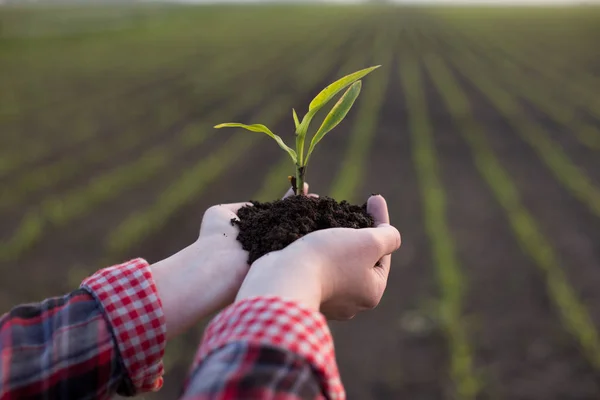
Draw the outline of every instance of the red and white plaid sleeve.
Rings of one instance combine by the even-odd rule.
[[[336,361],[332,336],[324,316],[295,302],[275,297],[254,297],[235,303],[224,310],[214,318],[207,328],[195,360],[185,399],[199,399],[210,398],[209,394],[219,393],[225,398],[235,398],[241,394],[260,393],[268,393],[272,398],[289,399],[305,398],[297,392],[299,387],[308,387],[302,374],[292,377],[281,378],[291,370],[294,363],[289,355],[306,361],[310,371],[316,375],[321,394],[318,398],[337,399],[345,399],[345,393],[340,377]],[[250,388],[246,379],[238,377],[254,369],[260,370],[264,385],[272,385],[267,392],[264,388]],[[220,358],[214,356],[221,351],[224,355],[225,367],[219,373],[219,365],[206,365]],[[276,349],[289,356],[261,356],[269,349]],[[200,381],[208,376],[218,376],[217,382],[208,383]],[[236,356],[226,355],[233,345],[238,347]],[[237,380],[233,383],[223,381],[228,379]],[[273,375],[273,379],[265,378],[265,375]],[[287,387],[282,390],[282,381]]]
[[[111,328],[124,365],[137,393],[157,390],[162,387],[164,370],[162,360],[166,343],[166,325],[161,302],[158,296],[149,265],[145,260],[138,258],[125,263],[101,270],[83,281],[81,287],[87,290],[99,301]]]

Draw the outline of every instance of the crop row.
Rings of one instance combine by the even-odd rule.
[[[422,85],[421,68],[417,58],[407,58],[400,63],[400,76],[405,94],[409,127],[412,139],[414,161],[424,209],[424,221],[433,256],[433,261],[440,290],[438,314],[448,341],[450,360],[450,370],[457,397],[461,399],[471,399],[476,397],[481,385],[474,372],[472,350],[463,312],[464,283],[465,279],[456,252],[454,241],[447,222],[445,191],[440,179],[436,152],[433,140],[433,130],[427,110],[427,104]]]
[[[485,129],[478,123],[472,114],[470,102],[453,76],[449,66],[439,57],[432,54],[427,57],[425,64],[448,109],[469,146],[478,171],[489,186],[495,198],[504,209],[516,238],[524,251],[529,256],[545,275],[547,288],[551,298],[555,304],[566,327],[581,345],[584,354],[596,368],[600,368],[600,341],[597,331],[585,306],[576,294],[566,278],[563,268],[553,248],[541,231],[537,223],[522,203],[518,189],[496,156],[486,137]]]
[[[384,66],[366,87],[360,101],[360,105],[356,111],[356,119],[350,130],[348,144],[337,175],[334,179],[330,195],[339,201],[344,200],[355,202],[360,183],[364,181],[365,176],[368,166],[368,158],[376,130],[381,107],[384,101],[393,59],[393,54],[390,50],[396,36],[387,31],[381,30],[377,35],[373,44],[371,58]],[[357,66],[366,61],[361,54],[362,59],[357,56],[353,63]]]

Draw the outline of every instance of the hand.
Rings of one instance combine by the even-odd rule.
[[[391,263],[391,253],[400,248],[401,238],[398,230],[390,225],[387,204],[382,196],[372,196],[367,202],[367,211],[374,217],[376,227],[363,229],[340,228],[328,229],[310,233],[282,250],[270,253],[262,257],[253,264],[237,296],[237,300],[255,296],[273,295],[297,301],[310,308],[323,312],[328,318],[342,320],[351,318],[360,311],[373,308],[378,304],[385,290]]]
[[[231,219],[236,218],[238,209],[251,203],[236,203],[212,206],[205,212],[201,225],[199,237],[196,242],[170,257],[150,266],[165,313],[168,338],[176,336],[203,318],[233,302],[238,291],[249,269],[248,261],[248,252],[244,250],[237,239],[238,227],[231,224]],[[290,189],[284,197],[290,196],[294,193]],[[308,185],[305,183],[304,192],[308,193]]]

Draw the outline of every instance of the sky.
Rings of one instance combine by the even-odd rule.
[[[397,3],[431,3],[454,4],[531,4],[535,5],[556,4],[580,4],[583,2],[588,3],[596,3],[600,2],[599,0],[521,0],[390,0]],[[194,2],[201,3],[205,2],[216,3],[229,1],[234,2],[244,2],[248,3],[255,2],[259,2],[262,0],[174,0],[177,1],[182,1],[194,3]],[[362,0],[321,0],[333,3],[360,3]]]

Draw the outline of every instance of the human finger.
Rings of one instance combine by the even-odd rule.
[[[248,202],[242,202],[238,203],[222,204],[217,207],[221,207],[236,214],[237,214],[238,210],[243,207],[246,206],[252,206],[252,203]]]
[[[390,222],[389,214],[386,200],[380,195],[373,195],[368,199],[367,204],[367,212],[374,218],[376,227],[382,224],[389,224]]]
[[[204,216],[202,221],[201,232],[209,232],[218,231],[225,234],[233,234],[237,233],[237,227],[233,226],[231,222],[232,219],[239,219],[236,214],[242,206],[251,206],[251,203],[232,203],[230,204],[226,204],[216,205],[208,209]]]
[[[285,194],[283,197],[283,199],[287,198],[296,194],[291,186],[290,188]],[[309,184],[305,182],[304,185],[303,189],[303,193],[306,195],[308,192],[309,188]]]

